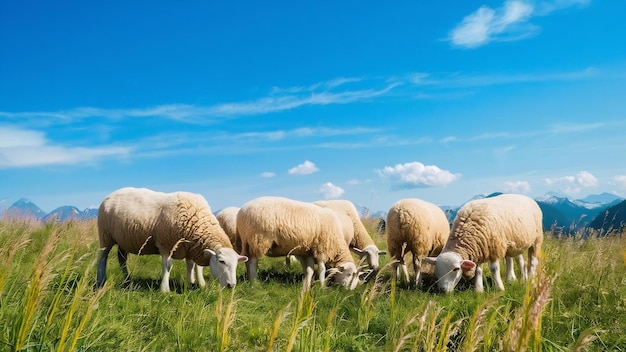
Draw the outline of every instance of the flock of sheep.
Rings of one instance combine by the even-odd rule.
[[[329,280],[353,290],[362,279],[362,274],[351,252],[356,253],[367,262],[373,275],[379,268],[379,256],[387,253],[379,250],[365,228],[354,205],[345,199],[308,203],[281,197],[259,197],[248,202],[240,208],[228,207],[214,215],[208,203],[201,195],[185,192],[163,193],[143,188],[123,188],[108,195],[99,207],[98,217],[99,247],[96,283],[98,288],[105,284],[108,254],[114,245],[118,245],[118,259],[124,275],[128,277],[127,254],[160,254],[162,258],[162,274],[161,291],[169,292],[169,278],[173,259],[186,259],[188,282],[205,286],[202,267],[209,266],[213,276],[218,279],[222,287],[235,287],[237,262],[245,262],[248,280],[256,280],[259,260],[262,256],[298,258],[304,270],[303,290],[311,288],[317,264],[317,277],[323,288]],[[535,273],[543,237],[541,211],[535,201],[523,195],[505,194],[468,202],[459,211],[450,229],[447,217],[437,205],[418,199],[402,199],[389,208],[386,224],[387,247],[398,277],[405,281],[411,280],[404,262],[405,253],[412,252],[414,275],[413,282],[419,286],[422,260],[434,265],[438,289],[447,292],[452,291],[461,278],[474,279],[476,291],[483,291],[482,264],[488,262],[496,287],[504,291],[499,265],[501,259],[506,259],[506,280],[516,280],[513,263],[516,258],[524,280]],[[528,262],[524,261],[523,252],[528,252]]]

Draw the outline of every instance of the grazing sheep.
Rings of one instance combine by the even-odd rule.
[[[294,255],[303,258],[303,267],[305,275],[303,289],[308,290],[311,286],[315,264],[318,264],[318,274],[321,285],[325,287],[326,264],[335,267],[335,282],[352,289],[358,284],[358,274],[356,266],[347,244],[343,240],[341,224],[335,212],[312,204],[280,197],[271,197],[267,196],[254,199],[243,205],[237,214],[237,229],[242,245],[243,253],[248,256],[249,260],[246,264],[249,279],[253,280],[257,278],[258,259],[264,255],[275,257]]]
[[[379,265],[379,255],[385,255],[386,251],[380,251],[365,228],[359,217],[358,212],[353,203],[347,200],[328,200],[314,202],[315,205],[334,210],[342,223],[343,233],[345,241],[355,253],[357,253],[361,258],[365,257],[367,261],[374,273],[378,271]]]
[[[421,261],[427,256],[438,255],[446,242],[450,231],[450,226],[446,215],[439,206],[419,199],[401,199],[393,205],[388,212],[386,226],[387,247],[391,257],[395,262],[396,273],[404,283],[409,281],[409,276],[404,257],[408,252],[412,253],[415,277],[414,283],[420,287]]]
[[[537,255],[540,251],[543,240],[542,221],[542,212],[534,200],[523,195],[503,194],[494,197],[470,201],[460,209],[454,221],[450,236],[442,252],[438,257],[425,259],[434,264],[439,288],[447,292],[452,291],[462,276],[469,279],[475,276],[476,291],[480,292],[484,291],[481,264],[488,261],[493,278],[498,289],[505,290],[500,274],[499,260],[507,257],[507,278],[514,278],[511,258],[517,258],[524,280],[535,274],[538,263]],[[523,268],[523,252],[528,252],[528,262],[526,268]]]
[[[238,255],[233,249],[228,238],[212,213],[206,200],[200,195],[185,192],[163,193],[143,188],[123,188],[112,193],[104,199],[99,208],[97,221],[100,247],[98,255],[97,288],[102,287],[106,279],[106,267],[108,254],[114,245],[118,244],[118,259],[124,275],[129,277],[126,263],[127,253],[140,254],[160,254],[162,258],[162,274],[161,291],[169,292],[169,277],[173,259],[187,259],[187,280],[193,284],[193,271],[194,263],[200,266],[210,265],[213,276],[219,279],[222,287],[233,287],[236,283],[236,267],[238,261],[246,261],[247,257]],[[199,284],[203,286],[204,282],[198,269]]]
[[[228,207],[219,211],[216,215],[216,217],[220,225],[224,230],[234,248],[237,252],[241,252],[241,242],[238,237],[236,231],[236,222],[237,214],[240,208],[238,207]]]

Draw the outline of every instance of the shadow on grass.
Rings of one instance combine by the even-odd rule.
[[[155,278],[131,277],[126,280],[116,285],[116,288],[122,290],[146,292],[153,291],[160,291],[161,278]],[[201,288],[196,284],[188,285],[185,280],[174,278],[170,278],[169,282],[170,284],[170,291],[179,294],[189,290],[196,290]]]

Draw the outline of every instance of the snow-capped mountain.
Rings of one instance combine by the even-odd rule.
[[[12,218],[29,218],[39,220],[46,222],[51,221],[65,221],[71,219],[79,219],[79,220],[96,218],[97,216],[98,209],[88,208],[82,211],[74,206],[61,206],[49,213],[44,212],[44,211],[31,201],[25,198],[22,198],[6,208],[5,212],[0,212],[0,216]],[[0,208],[2,208],[3,203],[0,203]]]
[[[6,209],[5,215],[11,217],[42,219],[46,214],[46,213],[30,200],[25,198],[21,198]]]

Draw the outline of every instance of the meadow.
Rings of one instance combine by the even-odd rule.
[[[600,237],[582,235],[556,239],[546,232],[539,274],[532,282],[506,282],[504,292],[492,289],[488,269],[485,294],[475,293],[471,284],[462,284],[453,294],[440,294],[426,288],[405,287],[395,284],[387,257],[382,258],[383,268],[376,278],[350,291],[340,287],[321,288],[317,282],[311,291],[302,293],[301,270],[298,265],[287,267],[283,258],[263,258],[260,262],[258,282],[245,281],[245,265],[238,267],[238,283],[235,288],[222,290],[206,269],[207,288],[189,287],[185,281],[184,261],[175,261],[171,277],[172,293],[159,292],[161,269],[160,256],[129,256],[130,281],[125,282],[114,253],[109,256],[107,285],[101,290],[94,290],[97,248],[97,228],[94,221],[73,221],[56,224],[42,224],[29,221],[3,220],[0,224],[0,351],[343,351],[626,351],[626,236]],[[374,220],[365,223],[380,248],[386,248],[384,236],[376,233]]]

